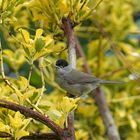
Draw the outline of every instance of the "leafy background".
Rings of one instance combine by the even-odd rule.
[[[62,17],[70,15],[71,19],[75,25],[75,34],[79,39],[87,58],[87,61],[94,75],[104,79],[125,81],[127,84],[119,85],[103,86],[101,87],[104,92],[110,109],[121,136],[122,140],[140,140],[140,121],[139,117],[140,113],[140,104],[139,100],[140,88],[140,65],[139,61],[140,57],[140,50],[139,46],[140,34],[139,30],[140,26],[140,13],[139,0],[116,0],[112,1],[108,0],[103,0],[91,13],[91,9],[96,6],[97,0],[87,0],[83,6],[81,5],[82,1],[74,0],[70,1],[62,0],[54,1],[56,0],[33,0],[29,1],[23,0],[0,0],[1,13],[0,20],[0,34],[3,51],[4,65],[5,74],[13,85],[23,96],[19,96],[17,90],[14,91],[3,82],[2,77],[0,83],[1,99],[4,99],[15,102],[28,107],[32,107],[29,103],[25,102],[28,99],[39,108],[47,115],[61,126],[64,127],[64,122],[69,112],[76,109],[75,126],[77,140],[87,140],[92,139],[103,140],[107,139],[106,131],[101,119],[98,109],[93,98],[89,96],[85,99],[70,99],[66,97],[66,92],[57,85],[54,80],[54,67],[55,61],[59,58],[67,59],[66,41],[64,37],[63,32],[60,27]],[[0,111],[0,131],[9,133],[17,139],[32,132],[50,132],[49,128],[40,123],[30,119],[26,118],[18,112],[9,111],[9,110],[1,108]],[[77,69],[82,70],[83,63],[81,58],[77,58]]]

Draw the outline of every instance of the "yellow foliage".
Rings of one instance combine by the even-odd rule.
[[[89,138],[88,133],[81,129],[79,130],[77,130],[76,133],[76,139],[79,140],[88,140]]]
[[[1,132],[5,132],[10,133],[10,126],[3,124],[5,123],[0,122],[0,130]]]
[[[0,72],[5,73],[5,77],[9,83],[4,82],[2,76],[0,79],[0,87],[1,99],[3,99],[29,107],[36,106],[47,116],[63,128],[67,125],[67,117],[69,112],[76,111],[75,124],[76,140],[83,140],[93,139],[98,140],[106,140],[106,130],[104,126],[97,107],[93,98],[89,97],[79,102],[79,98],[74,99],[66,97],[66,92],[57,85],[54,80],[54,64],[58,58],[68,59],[66,43],[62,27],[62,17],[69,17],[73,26],[79,25],[74,31],[76,31],[75,36],[80,37],[81,44],[86,55],[88,65],[89,65],[93,74],[104,79],[126,81],[126,84],[118,85],[106,85],[101,87],[104,93],[115,122],[123,139],[130,140],[132,139],[139,140],[140,136],[139,133],[139,95],[140,87],[139,83],[140,79],[140,65],[139,61],[140,55],[138,40],[131,38],[132,33],[138,30],[132,16],[136,10],[134,6],[138,5],[139,0],[116,0],[112,1],[108,0],[104,0],[98,6],[98,0],[15,0],[0,0],[0,34],[2,42],[2,54],[4,69]],[[42,132],[47,133],[52,131],[50,129],[41,123],[34,120],[30,121],[24,118],[20,113],[0,108],[0,131],[10,133],[16,140],[31,133]],[[77,69],[83,71],[83,59],[77,57]],[[14,75],[12,79],[11,75],[14,70]],[[24,102],[28,99],[31,103]],[[96,12],[93,6],[96,6]]]
[[[23,114],[22,116],[20,112],[16,112],[13,118],[10,114],[8,115],[10,120],[11,127],[16,130],[18,129],[25,124],[26,124],[27,120],[28,119],[23,119]]]
[[[18,140],[23,137],[26,136],[30,135],[29,134],[29,132],[24,130],[18,130],[20,131],[16,131],[15,134],[15,138]]]
[[[8,63],[11,67],[13,69],[16,71],[18,71],[25,62],[25,58],[24,51],[21,49],[17,49],[16,52],[11,51],[13,50],[6,49],[2,52],[4,53],[4,57]]]

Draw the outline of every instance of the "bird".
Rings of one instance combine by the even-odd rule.
[[[72,68],[71,64],[67,64],[69,63],[65,60],[63,59],[58,59],[55,64],[55,80],[58,85],[63,89],[67,91],[67,92],[71,94],[75,97],[78,97],[89,94],[91,92],[101,85],[104,84],[120,84],[124,82],[119,81],[115,81],[103,80],[98,78],[93,75],[88,74],[77,70]]]

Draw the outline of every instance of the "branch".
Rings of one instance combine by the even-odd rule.
[[[12,138],[12,135],[6,132],[1,132],[0,130],[0,138]]]
[[[83,63],[83,67],[84,71],[91,74],[91,71],[87,63],[87,61],[84,53],[82,49],[81,50],[81,46],[80,43],[78,39],[76,39],[77,44],[76,45],[76,49],[78,54],[82,59]]]
[[[100,113],[105,126],[106,126],[108,136],[109,140],[120,140],[120,138],[117,128],[116,128],[114,120],[109,110],[106,100],[105,96],[103,92],[100,88],[97,88],[95,93],[93,93],[93,95],[97,104]]]
[[[75,37],[73,28],[71,22],[69,18],[63,18],[62,21],[63,24],[62,27],[64,31],[65,35],[67,39],[68,51],[69,62],[74,69],[76,68],[76,49],[75,51],[76,43],[76,39]],[[68,114],[68,119],[67,117],[68,123],[68,130],[71,132],[72,136],[66,140],[76,140],[75,136],[74,125],[74,112],[72,112]]]
[[[22,137],[20,140],[60,140],[60,138],[58,138],[58,136],[54,133],[48,133],[40,134],[36,133],[34,134],[30,134],[32,135]]]
[[[100,113],[105,126],[106,126],[107,132],[109,139],[110,140],[120,140],[120,137],[118,131],[116,127],[112,116],[109,110],[108,106],[106,102],[106,99],[103,92],[100,88],[97,88],[95,92],[96,93],[92,93],[94,97],[96,102],[99,109],[99,111]],[[87,63],[85,55],[82,49],[82,48],[78,42],[76,46],[80,57],[81,56],[82,57],[84,65],[84,68],[87,73],[92,74],[90,69]]]
[[[76,67],[76,49],[75,51],[76,44],[76,40],[73,29],[72,24],[69,18],[63,18],[62,21],[63,25],[62,26],[63,29],[67,39],[68,51],[69,62],[75,70]]]
[[[28,108],[14,103],[4,100],[0,99],[0,107],[6,108],[14,111],[18,111],[26,117],[30,117],[40,122],[41,122],[47,126],[56,133],[60,137],[64,136],[65,133],[63,129],[58,125],[57,124],[47,117],[38,112],[32,110]]]

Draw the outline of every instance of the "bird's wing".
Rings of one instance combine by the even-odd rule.
[[[64,75],[64,79],[70,84],[77,84],[80,83],[78,84],[86,83],[99,82],[101,81],[97,78],[91,75],[78,71],[73,69],[72,71]]]

